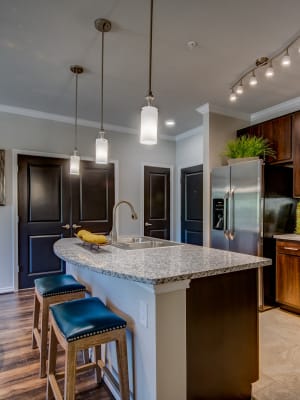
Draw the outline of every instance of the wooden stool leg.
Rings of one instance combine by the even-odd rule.
[[[34,295],[34,304],[33,317],[32,336],[32,347],[33,349],[37,347],[37,344],[35,336],[35,329],[38,329],[39,316],[40,310],[40,304],[37,297],[36,292]]]
[[[101,360],[101,345],[99,346],[95,346],[94,349],[94,361],[97,365],[95,371],[95,376],[97,384],[100,384],[102,379],[101,369],[99,365],[97,364],[98,360]]]
[[[50,400],[54,399],[54,393],[52,387],[50,383],[50,379],[51,379],[51,381],[53,376],[55,379],[56,368],[57,346],[58,342],[53,328],[51,324],[50,333],[49,353],[48,362],[48,373],[46,399]]]
[[[76,368],[76,353],[75,346],[72,345],[72,343],[69,343],[66,351],[65,364],[65,371],[64,392],[64,400],[75,400],[75,390]]]
[[[126,336],[125,329],[121,334],[119,339],[116,341],[117,349],[118,369],[119,373],[120,387],[121,396],[121,400],[129,400],[130,398],[129,391],[128,372],[127,355]]]
[[[40,377],[42,378],[46,376],[46,369],[47,351],[47,347],[48,327],[48,319],[49,307],[45,300],[45,302],[42,305],[41,329],[41,338],[40,359]]]

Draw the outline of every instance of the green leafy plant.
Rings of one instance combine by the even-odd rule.
[[[229,158],[235,158],[256,157],[258,156],[276,158],[276,154],[269,142],[268,139],[261,137],[244,135],[234,140],[229,141],[227,144],[227,148],[224,154],[226,156]]]

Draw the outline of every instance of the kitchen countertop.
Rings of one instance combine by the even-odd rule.
[[[276,235],[272,236],[276,239],[285,240],[296,241],[300,241],[300,234],[294,234],[290,233],[288,234],[284,234]]]
[[[178,246],[132,250],[123,250],[110,245],[102,247],[98,250],[92,250],[88,247],[82,244],[78,238],[70,238],[68,239],[61,239],[54,243],[54,251],[56,255],[65,261],[74,265],[83,266],[103,274],[144,283],[155,285],[187,279],[194,279],[214,275],[224,274],[241,270],[257,268],[261,266],[271,265],[271,260],[264,258],[198,246],[177,244]]]

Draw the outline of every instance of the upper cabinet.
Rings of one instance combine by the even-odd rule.
[[[293,135],[293,156],[294,160],[293,165],[293,193],[294,197],[300,197],[300,112],[298,112],[293,115],[292,125]]]
[[[274,149],[277,155],[276,162],[287,162],[293,160],[292,147],[292,115],[287,115],[282,117],[272,120],[272,129],[273,127],[272,136],[272,141]]]
[[[261,136],[268,139],[276,153],[276,159],[269,158],[268,157],[266,161],[273,164],[282,163],[293,162],[292,139],[292,115],[291,114],[284,116],[245,128],[241,129],[237,131],[237,136],[247,135],[254,136]]]

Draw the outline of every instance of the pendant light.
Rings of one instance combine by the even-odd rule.
[[[149,0],[151,1],[150,8],[150,32],[149,39],[150,37],[149,46],[149,66],[148,89],[148,93],[146,97],[147,105],[142,107],[141,114],[141,124],[140,139],[140,143],[144,144],[151,145],[157,144],[157,136],[158,114],[158,108],[153,105],[154,98],[151,87],[152,81],[152,41],[153,19],[153,0]]]
[[[101,121],[100,124],[100,129],[98,137],[96,139],[96,160],[95,160],[97,164],[107,164],[108,160],[108,140],[104,136],[105,133],[103,125],[103,79],[104,73],[103,75],[104,65],[104,33],[111,31],[111,22],[105,19],[100,18],[95,20],[95,27],[98,31],[102,33],[101,59],[101,84],[100,95],[101,99],[100,116]]]
[[[70,67],[71,72],[76,75],[75,76],[75,114],[74,135],[74,149],[73,154],[70,158],[70,174],[73,175],[79,175],[80,173],[80,157],[78,151],[78,137],[77,120],[78,98],[78,75],[84,72],[83,67],[82,67],[78,65],[74,65]]]

